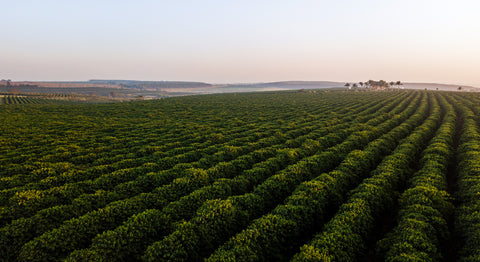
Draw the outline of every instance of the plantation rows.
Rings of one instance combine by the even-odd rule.
[[[98,103],[113,102],[107,98],[98,96],[84,95],[73,94],[51,93],[46,94],[42,93],[24,93],[12,94],[10,90],[10,92],[0,93],[0,105],[4,105],[6,104],[10,105],[27,104],[61,104],[84,103]]]
[[[11,95],[0,95],[0,105],[5,104],[42,104],[49,103],[50,101],[46,99],[34,97],[19,96]]]
[[[479,261],[480,257],[480,98],[477,94],[413,91],[352,93],[320,91],[315,93],[285,92],[246,93],[180,97],[154,101],[143,101],[107,104],[65,104],[0,106],[0,261],[338,261]]]

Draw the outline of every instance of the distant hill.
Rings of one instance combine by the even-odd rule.
[[[345,84],[341,82],[321,81],[282,81],[280,82],[255,83],[249,84],[231,84],[226,86],[246,87],[250,88],[255,87],[261,88],[268,87],[272,87],[292,89],[303,89],[322,88],[326,88],[339,87]]]
[[[91,84],[106,85],[111,85],[120,86],[125,88],[142,89],[150,90],[154,89],[173,88],[203,88],[213,86],[207,83],[201,82],[174,81],[149,81],[127,80],[90,80],[87,82]]]
[[[241,89],[245,89],[245,91],[257,91],[280,90],[287,90],[310,89],[319,89],[326,88],[343,87],[344,83],[340,82],[324,81],[283,81],[279,82],[256,83],[246,84],[230,84],[223,86],[223,88],[230,89],[234,89],[241,92]]]
[[[263,84],[264,86],[275,87],[280,87],[299,88],[303,88],[307,89],[314,88],[325,88],[340,87],[344,85],[345,84],[341,82],[323,81],[284,81],[280,82],[272,82]]]
[[[437,90],[450,91],[457,91],[460,86],[462,87],[462,91],[473,91],[477,92],[480,91],[480,88],[475,87],[471,86],[454,85],[450,84],[427,83],[405,83],[404,82],[403,87],[407,89],[420,89],[435,90],[439,89]]]
[[[115,88],[119,88],[119,85],[109,84],[92,83],[84,81],[12,81],[8,83],[10,81],[2,80],[0,83],[0,87],[8,86],[13,87],[30,87],[53,88],[75,88],[96,87]]]
[[[259,83],[255,84],[243,85],[243,87],[254,88],[264,88],[268,89],[273,88],[281,90],[300,89],[314,89],[329,88],[344,87],[345,82],[321,81],[284,81],[280,82]],[[471,91],[476,92],[480,91],[480,88],[475,87],[471,86],[447,84],[429,83],[412,83],[408,82],[403,84],[402,88],[409,89],[418,89],[437,90],[450,91],[457,91],[459,86],[461,86],[463,91]],[[234,85],[237,87],[241,87],[240,85]]]

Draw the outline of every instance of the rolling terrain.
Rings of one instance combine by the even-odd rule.
[[[9,82],[3,79],[0,83],[0,93],[11,94],[24,93],[43,94],[84,95],[101,97],[123,101],[134,99],[154,99],[178,96],[205,94],[251,92],[268,91],[277,91],[321,89],[335,89],[346,90],[345,82],[323,81],[287,81],[260,83],[215,84],[200,82],[172,81],[148,81],[126,80],[91,80],[83,82],[79,81],[75,82],[37,82],[25,81]],[[405,89],[428,90],[451,91],[458,91],[459,85],[428,83],[404,83],[400,86],[395,86],[390,89]],[[478,92],[480,89],[470,86],[462,86],[462,91],[467,92]],[[361,91],[368,90],[360,86],[354,90]]]

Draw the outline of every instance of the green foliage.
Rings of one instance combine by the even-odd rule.
[[[459,161],[458,166],[458,189],[456,196],[460,204],[455,211],[456,218],[455,225],[458,233],[463,241],[460,252],[460,257],[459,261],[477,261],[480,257],[480,220],[480,206],[479,202],[480,190],[480,156],[479,151],[480,139],[480,135],[478,127],[478,122],[475,115],[478,111],[477,107],[470,108],[465,105],[471,102],[457,103],[457,107],[460,112],[463,119],[463,125],[460,138],[460,144],[458,148],[457,157]],[[465,102],[465,98],[456,97],[457,101]]]
[[[391,154],[384,158],[382,162],[371,173],[371,177],[367,178],[350,193],[351,195],[347,201],[341,205],[338,211],[329,222],[324,225],[322,232],[316,235],[308,244],[300,248],[300,252],[294,256],[293,261],[304,261],[310,259],[314,261],[315,257],[310,254],[321,254],[334,261],[355,261],[360,255],[366,251],[368,239],[381,215],[394,203],[395,192],[406,179],[409,174],[410,167],[421,152],[424,141],[432,137],[441,120],[441,111],[436,101],[430,97],[431,112],[429,116],[421,125],[417,127],[405,138],[401,142]],[[393,246],[390,241],[388,246]],[[420,115],[424,114],[419,110]]]
[[[479,95],[410,91],[388,92],[366,92],[321,91],[317,92],[278,92],[206,95],[110,104],[65,104],[41,101],[34,97],[4,96],[1,100],[22,105],[1,105],[0,125],[0,261],[200,261],[360,261],[365,256],[373,254],[387,261],[437,261],[442,259],[444,243],[452,236],[447,218],[455,214],[455,229],[461,240],[460,261],[473,261],[479,257],[480,236],[479,173],[480,168]],[[378,221],[397,204],[396,226],[375,245],[372,239],[384,226]],[[451,197],[451,185],[446,177],[455,154],[458,161],[458,191]],[[452,204],[453,198],[460,204],[456,209]],[[456,134],[460,137],[455,151]]]

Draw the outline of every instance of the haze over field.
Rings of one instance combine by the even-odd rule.
[[[356,82],[371,79],[400,80],[405,82],[449,83],[457,85],[480,86],[478,71],[480,67],[480,19],[477,14],[480,4],[476,1],[432,1],[428,0],[386,1],[373,0],[313,1],[302,0],[296,1],[222,1],[218,0],[196,1],[91,1],[34,1],[2,1],[0,56],[0,78],[18,81],[29,80],[63,81],[97,79],[175,80],[215,83],[269,82],[290,80]]]

